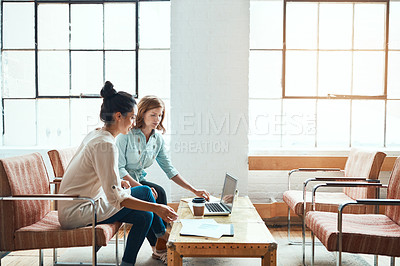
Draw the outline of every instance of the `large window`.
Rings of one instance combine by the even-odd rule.
[[[99,91],[106,80],[113,82],[116,89],[126,91],[140,98],[148,94],[156,94],[169,103],[170,71],[169,49],[170,45],[170,1],[137,0],[133,1],[48,1],[44,0],[32,1],[1,1],[2,17],[2,35],[1,42],[3,129],[2,144],[6,146],[62,146],[77,145],[88,132],[101,124],[99,120],[100,100]]]
[[[305,148],[344,149],[354,146],[384,147],[396,149],[400,148],[400,78],[400,2],[391,1],[359,2],[348,3],[329,1],[275,1],[251,0],[250,51],[250,151],[286,148]]]

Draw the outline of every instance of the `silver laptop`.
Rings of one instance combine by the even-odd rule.
[[[237,184],[238,180],[230,175],[231,174],[226,173],[224,184],[221,197],[220,202],[206,202],[205,207],[205,211],[204,215],[229,215],[232,211],[235,194],[237,188]]]

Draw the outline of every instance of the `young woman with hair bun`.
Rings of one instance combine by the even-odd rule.
[[[132,96],[125,92],[115,90],[111,82],[107,81],[99,94],[103,97],[100,113],[100,118],[104,122],[104,126],[89,133],[82,142],[66,170],[60,186],[60,193],[75,194],[92,198],[96,201],[97,206],[96,210],[98,223],[112,223],[118,221],[132,224],[124,254],[120,266],[131,266],[135,264],[138,252],[149,230],[158,237],[167,240],[169,235],[162,220],[169,222],[176,220],[178,216],[173,209],[165,205],[156,203],[151,190],[148,186],[130,187],[129,182],[120,180],[118,170],[118,149],[115,142],[116,135],[127,134],[134,125],[137,111],[136,102]],[[86,226],[92,223],[92,206],[86,202],[68,201],[62,201],[59,205],[59,220],[62,228],[74,228]]]
[[[203,197],[209,200],[210,194],[205,190],[201,189],[197,189],[184,179],[173,166],[166,150],[164,141],[162,135],[155,130],[165,133],[163,122],[165,115],[165,107],[164,103],[159,97],[150,95],[142,98],[138,105],[138,113],[136,119],[136,124],[127,135],[120,135],[117,139],[117,145],[119,149],[119,170],[121,179],[128,181],[132,187],[148,186],[151,188],[157,203],[163,204],[167,205],[167,199],[165,191],[161,186],[145,179],[146,175],[145,169],[149,167],[156,161],[165,173],[168,178],[183,188],[192,192],[198,197]],[[149,231],[147,238],[153,250],[152,257],[156,259],[162,258],[166,251],[165,241],[156,237],[153,232]]]

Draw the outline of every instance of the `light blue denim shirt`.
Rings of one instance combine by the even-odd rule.
[[[170,179],[179,173],[173,166],[166,150],[164,141],[161,135],[157,132],[153,131],[147,143],[146,142],[146,137],[140,129],[131,129],[127,135],[120,134],[117,138],[116,143],[119,150],[119,173],[121,178],[129,174],[134,179],[139,182],[144,180],[147,173],[143,170],[153,165],[155,159],[166,175]]]

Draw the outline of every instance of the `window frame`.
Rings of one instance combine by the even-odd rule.
[[[266,94],[268,84],[266,80],[259,81],[261,85],[250,86],[249,91],[255,93],[248,98],[255,103],[266,101],[273,101],[280,105],[273,113],[281,116],[285,116],[285,101],[313,101],[315,116],[315,129],[317,129],[319,113],[318,106],[319,102],[323,101],[338,100],[332,102],[345,101],[349,103],[349,111],[346,116],[348,123],[344,126],[349,133],[346,143],[338,145],[329,146],[318,138],[319,132],[315,133],[313,146],[307,144],[296,146],[288,146],[284,143],[285,135],[283,131],[272,133],[249,132],[249,144],[250,154],[267,154],[274,153],[293,154],[300,148],[309,152],[346,150],[355,146],[373,148],[377,147],[393,151],[398,150],[399,142],[394,140],[393,133],[398,128],[394,123],[398,117],[398,108],[393,108],[400,100],[398,93],[394,94],[394,88],[397,92],[398,86],[394,87],[393,82],[393,74],[392,58],[396,58],[398,63],[399,54],[400,50],[397,40],[395,47],[389,46],[394,44],[389,42],[395,39],[393,29],[398,33],[398,27],[390,27],[399,11],[398,0],[356,0],[352,1],[340,0],[250,0],[251,4],[261,2],[270,3],[277,2],[281,4],[279,11],[279,22],[281,29],[278,34],[281,45],[271,45],[256,36],[254,44],[250,38],[250,55],[255,52],[280,52],[280,65],[278,70],[281,74],[280,81],[280,90],[274,90],[273,94]],[[333,94],[329,95],[318,94],[318,85],[314,88],[312,96],[298,95],[299,96],[285,95],[287,85],[289,86],[285,71],[287,66],[286,51],[301,51],[302,49],[287,49],[286,44],[286,35],[287,27],[286,20],[290,14],[286,13],[288,3],[321,3],[321,7],[324,3],[335,3],[340,4],[349,3],[355,6],[361,4],[373,4],[380,5],[381,9],[379,24],[383,27],[380,36],[385,43],[375,49],[357,49],[354,45],[346,49],[322,49],[318,47],[311,49],[303,49],[304,51],[313,51],[318,56],[317,51],[342,51],[353,53],[360,51],[379,52],[381,57],[380,76],[382,80],[379,95],[355,95],[361,93],[356,93],[352,95],[345,95]],[[379,115],[383,114],[378,123],[383,123],[381,128],[382,132],[379,144],[369,143],[359,143],[358,135],[354,132],[353,127],[358,118],[354,116],[354,104],[362,101],[380,105]],[[260,26],[264,21],[255,11],[255,32],[261,35]],[[283,119],[267,120],[269,126],[280,125],[284,123]],[[260,80],[261,73],[255,72],[254,81]],[[270,141],[275,141],[278,146],[268,147]],[[253,115],[258,115],[254,112],[261,112],[259,108],[254,108]],[[263,134],[268,141],[260,139],[259,134]],[[318,76],[312,80],[318,83]],[[356,88],[352,81],[351,87]],[[268,64],[261,65],[263,69]],[[314,23],[321,23],[319,19]],[[320,38],[318,31],[316,37]],[[350,27],[355,28],[354,23]],[[252,67],[258,67],[255,63]],[[353,67],[352,72],[356,71]],[[396,13],[390,12],[395,10]],[[354,92],[353,88],[350,93]]]
[[[103,52],[103,74],[105,70],[105,62],[106,58],[105,53],[110,51],[127,52],[135,52],[135,91],[131,92],[134,98],[138,99],[140,94],[139,81],[139,68],[140,64],[139,55],[139,51],[150,50],[170,50],[170,48],[141,48],[139,35],[140,33],[139,19],[140,15],[140,3],[153,2],[170,2],[170,0],[69,0],[65,1],[61,0],[3,0],[0,4],[0,13],[1,19],[0,24],[0,48],[1,56],[3,52],[12,51],[25,51],[34,52],[34,75],[35,97],[4,97],[3,93],[4,87],[3,82],[1,85],[1,108],[3,109],[2,114],[2,134],[3,138],[6,131],[4,105],[5,107],[5,101],[12,100],[27,100],[50,99],[66,99],[101,98],[100,94],[88,94],[80,93],[80,95],[39,95],[39,68],[38,51],[63,51],[68,52],[69,62],[69,68],[68,72],[69,76],[69,91],[71,91],[72,84],[71,77],[71,52],[82,51],[99,52]],[[102,4],[104,9],[104,4],[117,4],[119,3],[130,3],[135,4],[135,45],[134,49],[106,49],[103,44],[103,49],[73,49],[70,47],[71,41],[71,27],[69,30],[69,47],[65,49],[38,49],[38,6],[41,4],[68,4],[69,14],[69,26],[71,23],[71,5],[88,4]],[[3,17],[4,3],[33,3],[34,7],[34,48],[3,48]],[[104,17],[105,15],[103,11],[103,28],[104,26]],[[105,75],[103,75],[103,84],[105,81]],[[0,60],[0,67],[2,70],[2,63]],[[104,36],[104,29],[103,31],[103,38]],[[4,145],[2,140],[2,145]]]
[[[386,104],[387,96],[388,74],[389,32],[389,22],[390,0],[354,0],[350,1],[342,0],[283,0],[283,29],[282,62],[282,99],[334,99],[367,100],[385,100],[385,106]],[[353,5],[357,3],[385,3],[386,10],[385,17],[385,36],[384,43],[385,41],[384,54],[385,52],[384,61],[384,90],[382,95],[361,95],[345,94],[341,95],[337,94],[328,94],[328,96],[286,96],[286,54],[287,50],[286,45],[286,20],[287,16],[286,9],[287,3],[291,3],[289,2],[296,3],[352,3]],[[348,50],[340,49],[342,50],[329,49],[328,51],[349,51],[353,53],[355,51],[368,51],[368,49],[356,49],[352,48]],[[316,49],[312,49],[311,51],[315,51],[317,52],[317,56],[319,56],[319,51],[326,51],[326,49],[320,49],[318,46]],[[310,51],[309,49],[293,49],[299,51]],[[352,68],[352,73],[354,70]],[[354,24],[353,27],[354,30]],[[318,34],[319,37],[319,31]]]

